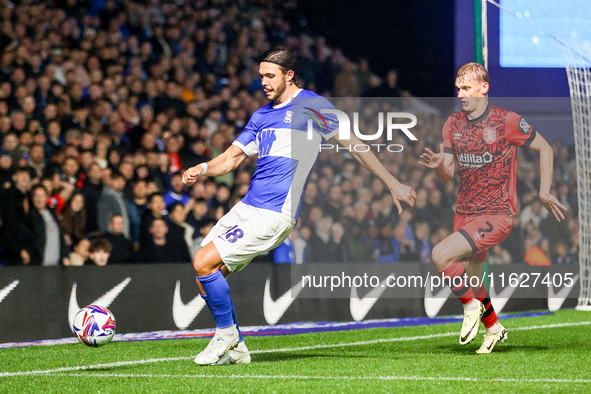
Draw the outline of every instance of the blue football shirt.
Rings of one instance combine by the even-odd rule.
[[[249,189],[242,202],[255,207],[288,214],[297,220],[300,205],[306,185],[319,153],[320,142],[331,138],[338,133],[338,122],[334,114],[322,114],[326,122],[323,128],[313,124],[314,132],[308,137],[308,116],[294,116],[294,111],[310,110],[314,108],[319,112],[324,108],[335,108],[328,100],[308,90],[299,89],[290,100],[276,106],[269,103],[255,112],[242,132],[233,143],[249,156],[258,155],[256,169],[251,181]],[[292,99],[298,97],[298,105],[292,105]]]

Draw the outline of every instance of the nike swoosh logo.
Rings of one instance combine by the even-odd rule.
[[[369,292],[364,298],[360,299],[358,295],[357,289],[355,286],[351,286],[350,308],[351,315],[355,321],[360,321],[364,319],[367,314],[372,308],[382,294],[386,288],[386,283],[387,279],[384,279],[380,284]],[[394,273],[389,276],[393,277]]]
[[[172,311],[173,319],[177,327],[182,330],[186,329],[194,320],[204,307],[206,304],[202,297],[198,295],[188,303],[184,304],[180,295],[180,280],[178,280],[174,291]]]
[[[461,338],[461,341],[463,342],[467,341],[466,340],[470,335],[476,327],[479,327],[480,321],[480,319],[478,319],[471,328],[465,336]]]
[[[124,289],[128,285],[132,278],[128,277],[101,297],[87,305],[96,304],[108,308],[115,299]],[[69,303],[68,314],[68,320],[71,327],[74,319],[74,318],[77,313],[81,308],[78,304],[76,292],[77,288],[77,283],[74,283],[72,287]]]
[[[573,287],[567,287],[565,286],[555,294],[552,282],[550,282],[548,289],[548,309],[553,312],[559,310],[568,296],[572,290],[579,278],[579,274],[577,273],[573,279]]]
[[[487,345],[487,350],[489,350],[490,351],[494,345],[498,344],[496,343],[501,343],[504,339],[506,334],[506,330],[503,330],[501,334],[501,335],[498,340],[493,342],[488,346]]]
[[[19,284],[19,280],[17,279],[18,280],[14,280],[11,284],[7,285],[4,289],[0,290],[0,302],[2,302],[7,295]]]
[[[452,290],[448,287],[444,287],[435,297],[432,293],[428,285],[425,288],[424,305],[425,311],[428,317],[432,318],[436,317],[439,312],[444,304],[452,293]]]
[[[269,325],[273,325],[277,323],[302,290],[302,281],[301,281],[293,287],[287,291],[280,297],[277,300],[273,301],[270,292],[270,278],[267,278],[264,291],[263,310],[265,319]]]
[[[491,302],[494,308],[497,315],[500,314],[503,309],[513,293],[519,285],[521,280],[519,279],[516,286],[508,286],[503,289],[499,294],[496,294],[494,287],[492,282],[489,291],[489,295],[491,299]]]

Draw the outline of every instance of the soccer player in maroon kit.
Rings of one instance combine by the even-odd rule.
[[[490,83],[489,74],[481,64],[467,63],[458,70],[455,82],[463,110],[453,114],[446,121],[438,154],[426,148],[418,163],[435,170],[439,180],[445,184],[453,177],[457,162],[460,180],[453,233],[435,246],[432,252],[432,259],[438,272],[444,277],[464,306],[464,318],[459,341],[462,346],[471,342],[479,331],[479,320],[484,323],[486,330],[482,344],[476,353],[490,353],[496,344],[507,340],[507,331],[498,320],[485,287],[471,288],[469,278],[476,276],[480,280],[489,249],[504,240],[511,230],[517,202],[516,187],[516,155],[518,146],[526,147],[540,154],[540,187],[539,196],[546,209],[554,215],[558,221],[565,218],[562,211],[567,209],[550,193],[553,170],[553,151],[547,141],[516,113],[490,105],[487,99]],[[457,276],[467,279],[453,281]]]

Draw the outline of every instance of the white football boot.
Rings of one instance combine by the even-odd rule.
[[[243,341],[238,344],[238,345],[234,350],[230,350],[222,356],[216,365],[241,364],[247,364],[251,363],[251,357],[247,347]]]
[[[479,329],[480,320],[485,311],[484,305],[478,299],[473,299],[472,303],[473,302],[479,303],[477,307],[471,310],[467,310],[467,304],[464,308],[464,317],[459,339],[460,345],[465,345],[471,342],[475,337],[478,333]]]
[[[486,354],[490,353],[496,345],[505,341],[509,337],[506,330],[499,322],[500,330],[496,333],[488,333],[490,332],[485,333],[483,338],[481,347],[475,352],[478,354]]]
[[[221,329],[217,328],[214,336],[206,348],[196,356],[194,362],[200,365],[213,365],[219,362],[222,357],[229,351],[237,347],[239,340],[239,333],[235,325]]]

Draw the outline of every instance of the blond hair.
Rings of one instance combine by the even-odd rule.
[[[488,72],[484,66],[480,64],[476,63],[467,63],[459,68],[456,74],[456,82],[467,81],[471,80],[490,83],[490,78]]]

